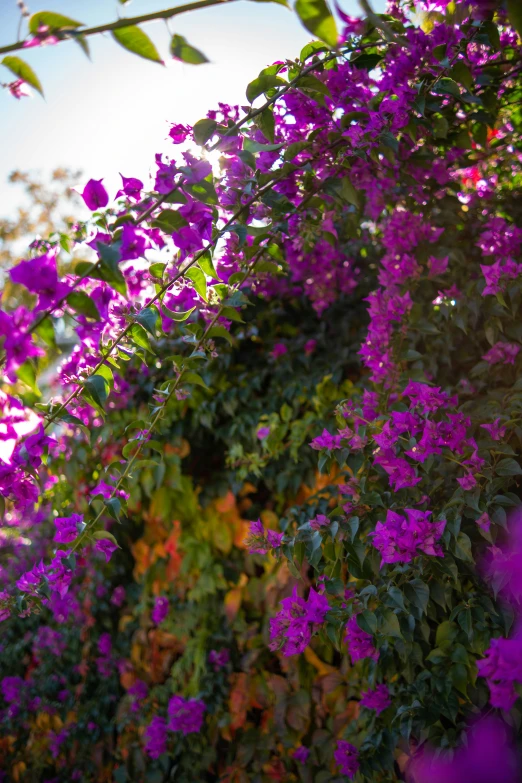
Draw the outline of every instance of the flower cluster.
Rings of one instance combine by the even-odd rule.
[[[292,595],[281,601],[281,610],[275,617],[270,620],[270,650],[276,650],[281,649],[285,657],[303,652],[310,642],[315,627],[323,623],[330,607],[326,596],[317,593],[312,587],[306,600],[297,594],[297,588],[294,588]]]
[[[382,555],[382,564],[401,562],[407,563],[422,553],[428,555],[442,557],[443,553],[441,547],[437,543],[443,533],[446,523],[444,519],[433,523],[427,518],[431,516],[431,511],[424,512],[419,510],[404,508],[405,516],[391,510],[387,511],[385,522],[378,522],[374,533],[369,534],[374,545]]]

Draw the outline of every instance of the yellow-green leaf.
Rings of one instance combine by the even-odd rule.
[[[12,56],[7,56],[2,59],[1,64],[7,68],[16,76],[31,86],[43,96],[43,89],[37,76],[33,70],[25,61],[20,58]]]
[[[46,27],[53,31],[73,29],[83,26],[84,23],[58,13],[47,11],[40,11],[32,15],[29,20],[28,25],[29,32],[33,34],[37,34],[40,27]]]
[[[190,45],[184,37],[180,35],[174,35],[171,41],[170,48],[172,56],[176,59],[189,64],[202,64],[210,62],[201,51]]]
[[[145,59],[164,64],[155,46],[149,37],[137,26],[130,26],[112,30],[113,37],[122,47],[139,56]]]
[[[339,36],[334,18],[325,0],[296,0],[295,9],[304,26],[318,38],[334,49],[337,45]]]

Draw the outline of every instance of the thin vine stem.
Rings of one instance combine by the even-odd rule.
[[[184,5],[133,17],[122,18],[110,23],[103,24],[88,28],[67,29],[66,31],[57,31],[56,35],[61,41],[74,39],[76,37],[83,38],[149,22],[161,19],[167,20],[173,17],[187,12],[230,3],[236,0],[194,0],[196,1]],[[26,40],[20,40],[12,44],[6,46],[0,47],[0,54],[4,54],[26,48]]]

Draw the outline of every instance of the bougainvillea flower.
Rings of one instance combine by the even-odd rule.
[[[361,698],[361,706],[362,706],[375,711],[377,715],[378,715],[392,704],[388,688],[385,684],[380,684],[376,686],[376,688],[362,693]]]
[[[120,174],[122,180],[123,188],[116,193],[116,198],[125,195],[133,201],[139,201],[141,197],[141,192],[144,186],[142,181],[139,179],[131,177],[126,177]]]
[[[151,722],[146,729],[144,735],[146,740],[145,745],[145,749],[149,756],[154,759],[158,758],[167,751],[167,726],[165,718],[154,716]]]
[[[373,641],[373,637],[368,633],[359,627],[355,614],[349,620],[346,626],[344,640],[346,644],[353,664],[360,660],[367,658],[378,660],[380,653],[375,647]]]
[[[360,765],[359,758],[359,754],[356,748],[349,742],[342,740],[338,740],[336,749],[334,752],[334,757],[336,764],[340,767],[341,774],[346,775],[349,779],[353,779],[358,770]]]
[[[151,615],[152,622],[158,625],[162,623],[168,615],[169,609],[169,600],[164,596],[159,596],[155,598],[154,605]]]
[[[203,701],[195,699],[186,700],[176,694],[169,700],[168,709],[169,720],[168,725],[169,730],[177,732],[181,732],[185,735],[192,733],[196,733],[200,731],[203,723],[206,706]]]
[[[91,211],[95,211],[108,205],[109,199],[108,193],[103,185],[102,186],[103,179],[98,180],[90,179],[85,186],[81,194],[82,197],[86,205]]]
[[[174,144],[180,144],[184,142],[190,133],[190,127],[180,124],[173,124],[168,134]]]

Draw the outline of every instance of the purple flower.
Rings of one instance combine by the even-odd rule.
[[[457,481],[461,487],[465,491],[471,491],[477,484],[475,476],[471,472],[467,472],[463,477],[457,477]]]
[[[486,430],[489,434],[492,439],[496,441],[500,441],[505,436],[506,432],[506,427],[500,425],[501,418],[497,418],[493,423],[489,424],[481,424],[480,427]]]
[[[520,350],[520,346],[515,343],[500,342],[499,341],[486,353],[481,358],[490,364],[490,365],[498,363],[511,364],[515,364],[515,359]]]
[[[128,693],[131,698],[131,711],[135,713],[139,711],[140,707],[140,703],[146,699],[148,695],[148,689],[147,685],[143,680],[137,679],[135,683],[129,688]]]
[[[362,693],[361,706],[362,706],[375,711],[378,715],[390,706],[391,700],[388,688],[385,684],[378,684],[374,690],[369,690]]]
[[[170,130],[168,135],[172,140],[174,144],[179,144],[183,143],[186,139],[190,132],[190,128],[181,124],[173,124]]]
[[[359,660],[370,658],[376,661],[379,657],[379,652],[375,647],[373,641],[373,637],[368,633],[359,627],[355,614],[349,620],[346,626],[346,631],[344,639],[347,646],[353,665]]]
[[[85,186],[81,195],[87,207],[92,211],[94,211],[107,206],[109,199],[108,193],[103,185],[102,186],[103,179],[98,180],[90,179]]]
[[[340,768],[341,774],[345,775],[352,780],[360,766],[358,758],[359,755],[357,750],[353,745],[346,741],[342,740],[338,740],[336,749],[334,752],[334,758],[336,763]]]
[[[264,527],[260,519],[251,522],[249,528],[249,534],[246,540],[246,543],[251,554],[266,554],[268,550],[268,542],[265,536],[265,532]]]
[[[293,756],[294,760],[301,764],[305,764],[307,762],[310,752],[310,750],[304,746],[301,746],[294,751]]]
[[[69,517],[63,518],[56,518],[55,523],[57,530],[54,539],[56,542],[66,544],[75,540],[78,535],[83,524],[83,515],[74,514]]]
[[[143,231],[127,223],[123,227],[120,254],[121,260],[131,260],[143,257],[146,249],[150,246],[147,236]]]
[[[261,427],[257,432],[257,438],[260,440],[266,439],[269,436],[270,432],[270,427]]]
[[[411,407],[418,407],[424,413],[435,412],[441,407],[453,403],[445,392],[441,392],[440,387],[431,387],[427,384],[418,382],[410,381],[402,394],[409,398],[411,403]]]
[[[429,271],[428,278],[432,278],[438,276],[442,274],[447,270],[449,258],[448,256],[441,258],[437,258],[431,255],[428,261],[428,267]]]
[[[491,520],[487,512],[485,512],[475,521],[479,528],[486,532],[489,532],[491,524]]]
[[[519,783],[521,774],[520,761],[510,741],[509,730],[504,722],[494,717],[487,717],[478,720],[476,725],[468,731],[465,745],[458,748],[451,758],[426,751],[420,759],[414,759],[411,770],[416,783]]]
[[[54,250],[32,259],[22,261],[10,270],[10,277],[14,283],[24,285],[30,292],[38,294],[44,293],[50,295],[54,294],[58,285],[58,277],[56,265],[56,256]]]
[[[281,343],[276,343],[273,348],[272,352],[272,356],[276,359],[277,359],[286,354],[288,350],[285,344]]]
[[[405,459],[401,457],[397,457],[392,449],[383,449],[376,454],[374,459],[374,463],[381,466],[389,476],[389,480],[395,491],[400,489],[414,486],[420,482],[423,478],[417,476],[415,468]]]
[[[330,525],[330,519],[326,516],[322,514],[317,514],[314,518],[310,520],[310,526],[312,530],[319,530],[323,527]]]
[[[119,548],[117,544],[112,541],[113,540],[106,538],[96,540],[94,549],[104,555],[107,563],[109,562],[114,551]]]
[[[145,739],[146,737],[145,749],[151,758],[156,759],[167,751],[167,729],[166,720],[158,716],[155,716],[145,731]]]
[[[107,657],[111,654],[112,644],[111,637],[109,633],[104,633],[100,635],[98,642],[98,649],[101,655]]]
[[[317,341],[314,339],[310,339],[305,343],[304,347],[305,355],[310,355],[314,352],[317,345]]]
[[[271,650],[281,649],[285,656],[300,654],[308,645],[315,626],[324,622],[326,614],[329,610],[329,605],[326,596],[321,595],[310,587],[308,601],[297,595],[297,589],[295,586],[292,595],[281,601],[282,610],[270,621],[270,635],[271,641],[269,646]]]
[[[169,609],[169,600],[163,596],[159,596],[155,598],[154,606],[151,615],[152,622],[158,625],[162,623],[168,615]]]
[[[144,186],[142,181],[136,178],[126,177],[120,174],[122,180],[123,188],[116,193],[116,198],[122,195],[125,195],[133,201],[139,201],[141,196],[141,192]]]
[[[282,544],[282,540],[284,537],[284,533],[280,533],[269,529],[267,532],[267,541],[268,545],[272,548],[279,548]]]
[[[230,659],[230,654],[228,649],[224,648],[218,651],[212,649],[209,654],[208,659],[209,664],[213,667],[214,671],[218,671],[226,666]]]
[[[25,684],[24,680],[17,676],[12,677],[4,677],[0,682],[0,687],[4,700],[8,703],[12,704],[21,700],[21,693],[24,688]]]
[[[377,522],[375,532],[368,534],[373,540],[373,544],[381,554],[382,558],[381,566],[386,563],[409,562],[415,557],[422,553],[429,555],[442,557],[443,553],[437,542],[444,532],[446,520],[431,522],[428,518],[432,512],[413,509],[404,509],[406,517],[388,509],[385,522]]]
[[[115,606],[120,607],[122,606],[125,600],[126,596],[124,587],[120,585],[115,588],[110,599],[110,603]]]
[[[331,450],[340,448],[342,437],[341,435],[332,435],[324,428],[322,434],[313,439],[310,444],[311,447],[316,450],[327,449]]]
[[[510,711],[518,697],[514,687],[515,682],[522,683],[522,639],[509,639],[499,638],[492,640],[483,660],[476,661],[479,675],[486,678],[490,691],[490,702],[493,706]]]
[[[170,700],[168,706],[168,713],[169,719],[168,728],[172,731],[179,731],[186,735],[190,733],[195,733],[200,731],[203,723],[206,706],[203,701],[194,699],[186,700],[179,696],[175,695]]]

